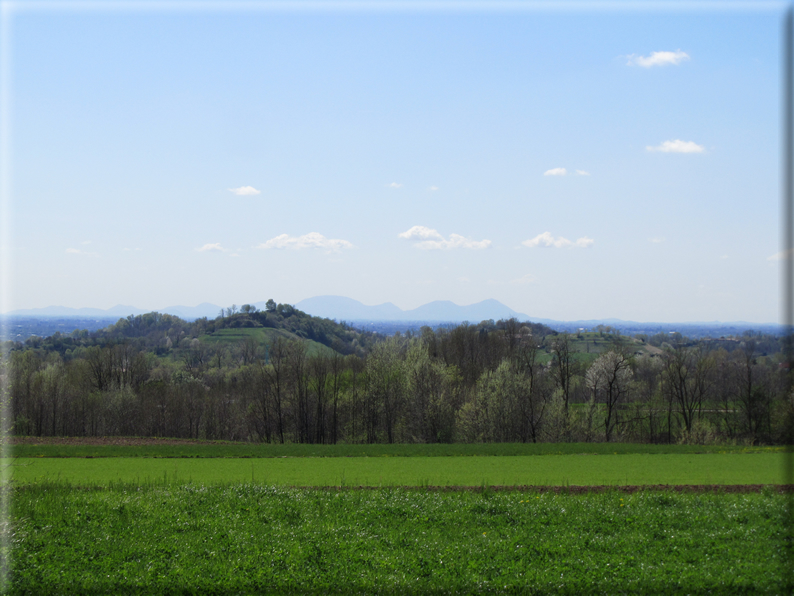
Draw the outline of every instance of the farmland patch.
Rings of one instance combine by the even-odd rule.
[[[209,484],[244,482],[294,486],[357,486],[380,487],[392,486],[575,485],[640,485],[783,484],[783,454],[777,453],[700,454],[553,455],[539,456],[403,457],[281,458],[18,458],[3,461],[3,465],[10,465],[10,476],[15,483],[33,483],[45,481],[65,481],[78,485],[106,485],[113,482],[152,482],[164,479],[171,483],[194,482]]]
[[[751,494],[602,493],[582,495],[565,495],[534,492],[431,492],[419,490],[317,491],[239,484],[218,486],[195,484],[164,486],[118,485],[110,490],[77,490],[61,485],[14,488],[11,594],[99,593],[429,593],[442,594],[465,593],[782,593],[784,496],[770,491]]]

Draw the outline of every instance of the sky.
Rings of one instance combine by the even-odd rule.
[[[232,10],[207,8],[151,10],[110,3],[52,10],[22,3],[5,12],[5,216],[5,310],[58,306],[108,308],[121,303],[151,310],[209,302],[224,306],[273,300],[291,304],[316,295],[342,295],[370,304],[391,302],[407,310],[437,299],[468,305],[491,297],[531,317],[567,320],[610,318],[649,322],[740,321],[767,323],[780,321],[782,10],[690,10],[536,9],[470,10],[415,4],[393,9],[278,9],[259,3]]]

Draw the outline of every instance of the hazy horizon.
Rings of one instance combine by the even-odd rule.
[[[780,164],[782,9],[686,10],[539,10],[532,3],[472,10],[419,2],[391,10],[282,8],[260,3],[247,10],[133,9],[9,9],[5,70],[7,172],[5,207],[11,231],[4,240],[6,273],[2,312],[51,306],[107,308],[122,304],[150,310],[207,302],[223,306],[270,299],[291,304],[322,295],[348,296],[370,306],[390,302],[407,311],[440,299],[467,306],[491,298],[532,317],[565,321],[603,319],[656,322],[737,321],[764,324],[780,321]]]
[[[0,313],[0,316],[15,316],[65,317],[82,315],[56,314],[52,315],[44,314],[36,315],[18,314],[19,311],[57,309],[113,311],[124,308],[130,308],[135,311],[154,312],[164,312],[174,308],[197,309],[204,305],[211,305],[219,309],[234,306],[238,308],[246,304],[263,304],[266,300],[236,302],[228,305],[223,305],[205,301],[198,303],[169,304],[150,309],[143,309],[134,304],[117,304],[105,309],[90,306],[72,307],[67,307],[60,305],[51,305],[34,309],[19,309],[5,313]],[[580,317],[565,319],[554,319],[536,316],[531,313],[519,312],[508,304],[497,301],[500,305],[507,307],[528,320],[555,320],[560,322],[593,321],[618,321],[648,324],[730,324],[734,323],[766,325],[781,325],[776,321],[750,321],[741,319],[731,320],[710,319],[706,320],[644,320],[640,321],[613,316],[595,317],[584,318]],[[400,307],[392,302],[387,302],[376,304],[366,304],[353,298],[342,296],[315,296],[287,304],[301,308],[302,303],[319,298],[342,298],[356,301],[368,308],[390,305],[395,306],[405,314],[437,302],[450,302],[457,307],[464,308],[496,300],[488,299],[469,304],[459,304],[453,301],[441,300],[429,302],[410,309]],[[392,319],[386,318],[353,318],[328,314],[321,314],[315,316],[334,318],[338,320],[358,320],[387,321]],[[107,318],[115,318],[121,314],[108,314]],[[84,316],[102,316],[98,313]],[[495,319],[507,317],[489,316]],[[437,320],[435,319],[416,319],[420,320]],[[138,314],[132,311],[128,314]],[[393,319],[397,321],[403,319]]]

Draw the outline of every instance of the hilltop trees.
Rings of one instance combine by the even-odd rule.
[[[13,431],[18,434],[78,436],[120,434],[276,442],[337,443],[486,441],[493,442],[579,441],[588,440],[769,442],[783,438],[783,417],[792,409],[785,395],[787,368],[771,339],[751,334],[740,338],[696,341],[668,337],[657,347],[647,338],[633,340],[615,333],[558,334],[541,325],[510,320],[431,329],[384,338],[273,303],[261,311],[247,305],[214,320],[185,321],[158,313],[126,318],[97,333],[37,338],[13,346],[7,364]]]

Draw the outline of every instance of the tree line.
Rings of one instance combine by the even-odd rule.
[[[359,334],[352,328],[274,304],[266,311],[227,309],[216,320],[190,323],[157,313],[124,319],[101,333],[37,339],[13,346],[3,365],[10,393],[12,433],[25,436],[99,436],[122,435],[287,443],[524,442],[553,441],[716,442],[783,443],[793,408],[786,386],[787,369],[778,338],[751,334],[721,342],[688,340],[683,337],[623,337],[616,333],[580,334],[557,333],[542,325],[504,319],[385,337]],[[311,333],[337,349],[312,349],[300,334],[275,334],[263,344],[248,338],[232,346],[208,342],[203,336],[217,329],[259,325],[285,329],[292,316]]]

